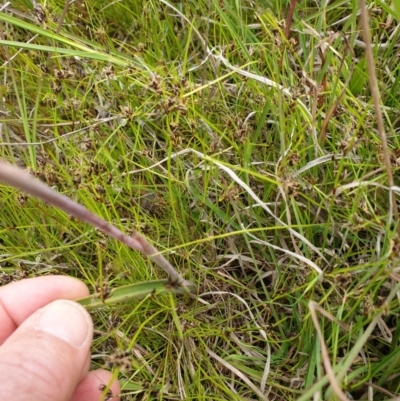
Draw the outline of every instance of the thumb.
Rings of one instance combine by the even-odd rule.
[[[77,385],[86,374],[89,367],[89,351],[93,334],[93,326],[90,316],[84,308],[75,302],[64,300],[59,300],[51,303],[29,316],[3,344],[0,348],[0,375],[1,379],[0,394],[0,399],[5,399],[39,401],[69,401]]]

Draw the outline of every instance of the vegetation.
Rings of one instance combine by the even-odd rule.
[[[339,399],[388,400],[400,393],[399,322],[400,276],[397,269],[400,255],[396,201],[400,169],[399,137],[400,83],[398,2],[385,0],[368,1],[371,47],[362,32],[358,1],[204,0],[178,2],[170,0],[76,1],[70,4],[55,0],[40,3],[18,0],[0,6],[1,57],[0,112],[0,158],[25,168],[53,188],[75,200],[128,234],[137,231],[150,240],[196,291],[178,294],[149,292],[146,296],[92,309],[95,326],[92,365],[113,367],[121,380],[124,400],[334,400]],[[81,278],[105,301],[110,290],[152,280],[161,285],[166,274],[145,257],[69,215],[2,183],[0,187],[0,284],[28,277],[61,273]],[[372,51],[383,116],[381,125],[369,84],[367,50]]]

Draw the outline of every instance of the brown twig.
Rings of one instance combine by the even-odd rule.
[[[296,3],[296,0],[291,0],[290,7],[286,18],[285,25],[285,37],[288,42],[289,42],[290,36],[290,31],[293,19],[293,16]],[[280,69],[282,67],[283,63],[284,53],[283,53],[280,60],[279,65]]]
[[[131,237],[126,235],[117,228],[97,215],[91,212],[83,206],[64,195],[57,192],[42,182],[18,167],[12,165],[0,159],[0,180],[10,185],[53,205],[77,218],[90,224],[111,237],[123,243],[131,248],[141,252],[152,260],[168,274],[171,283],[187,287],[191,284],[182,278],[179,274],[165,258],[162,254],[143,237],[135,231]]]
[[[62,13],[58,21],[57,27],[56,30],[56,34],[59,34],[60,32],[65,19],[68,12],[69,7],[72,2],[72,0],[66,0]],[[49,63],[53,53],[51,52],[50,51],[47,57],[47,66],[49,66]]]
[[[373,100],[379,135],[381,140],[382,151],[384,162],[386,167],[386,171],[390,193],[393,212],[393,216],[396,222],[398,221],[398,209],[394,193],[391,189],[394,184],[388,146],[387,143],[381,106],[380,101],[380,94],[375,70],[374,61],[372,50],[370,33],[369,28],[369,19],[365,0],[359,0],[359,2],[361,13],[361,22],[365,46],[365,50],[371,94]],[[400,235],[400,224],[396,227],[398,232]]]
[[[61,28],[63,24],[68,11],[69,7],[72,2],[72,0],[66,0],[63,11],[59,19],[58,24],[56,31],[57,34],[59,34],[61,30]]]
[[[285,28],[285,36],[288,41],[290,37],[290,30],[293,19],[293,16],[296,3],[296,0],[291,0],[289,11],[286,19]]]

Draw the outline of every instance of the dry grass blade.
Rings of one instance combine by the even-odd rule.
[[[208,295],[229,295],[234,297],[240,301],[246,308],[253,322],[259,330],[260,333],[267,345],[267,361],[266,361],[263,373],[260,384],[260,390],[263,394],[265,391],[266,384],[270,370],[271,360],[271,350],[267,336],[266,332],[261,328],[253,314],[247,302],[243,298],[236,294],[224,291],[212,291],[210,292],[204,293],[198,298],[200,302],[207,304],[209,303],[205,301],[200,297]]]
[[[0,146],[17,146],[21,147],[34,146],[40,146],[54,142],[64,140],[69,137],[75,135],[80,134],[96,127],[100,125],[120,118],[119,116],[113,116],[109,117],[96,120],[93,124],[87,125],[81,128],[66,133],[53,138],[38,142],[1,142]],[[79,121],[75,121],[72,125],[76,125],[82,123]],[[59,126],[70,124],[71,123],[60,123]],[[41,125],[44,126],[46,125]]]
[[[323,362],[325,369],[327,375],[331,384],[333,390],[338,397],[342,401],[349,401],[349,400],[340,387],[336,379],[329,359],[329,355],[324,339],[323,334],[319,325],[316,313],[316,305],[312,300],[309,304],[310,313],[320,342]]]
[[[343,329],[348,332],[350,331],[350,326],[342,322],[333,316],[328,312],[319,306],[318,304],[314,303],[313,306],[316,310],[330,320],[335,323],[339,325]]]
[[[385,131],[380,99],[381,99],[375,69],[369,27],[368,13],[365,0],[359,0],[359,3],[361,11],[361,21],[365,45],[365,50],[371,93],[374,104],[375,111],[379,135],[381,140],[382,152],[385,164],[389,188],[392,188],[394,184],[391,164]],[[398,213],[397,204],[393,192],[390,191],[389,195],[391,196],[393,216],[396,222],[398,221]],[[400,225],[396,228],[400,234]]]
[[[268,401],[268,397],[261,392],[244,374],[209,349],[207,349],[207,353],[226,368],[228,369],[246,383],[262,400],[267,401]]]
[[[272,248],[273,249],[281,251],[286,254],[305,263],[314,269],[318,274],[320,280],[322,281],[323,277],[323,271],[313,262],[307,258],[301,255],[291,251],[272,244],[266,241],[258,239],[258,238],[253,235],[249,233],[247,234],[254,239],[251,243],[256,243],[264,245]]]
[[[21,169],[4,161],[0,160],[0,180],[8,184],[53,205],[83,221],[87,222],[106,234],[132,248],[141,252],[147,256],[163,269],[165,270],[173,284],[188,286],[191,284],[183,279],[166,259],[147,240],[138,233],[134,232],[132,237],[126,235],[117,228],[97,215],[91,212],[83,206],[64,195],[60,194],[45,184]]]

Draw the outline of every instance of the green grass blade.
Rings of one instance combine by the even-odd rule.
[[[156,280],[139,283],[136,283],[123,286],[111,290],[110,294],[102,299],[102,294],[98,293],[76,300],[88,310],[122,303],[127,303],[133,300],[140,299],[152,294],[156,295],[170,293],[181,293],[185,291],[182,287],[178,286],[174,288],[170,286],[168,280]]]

